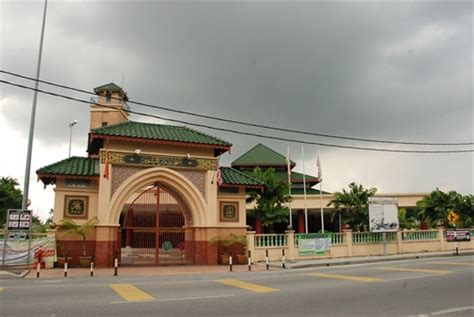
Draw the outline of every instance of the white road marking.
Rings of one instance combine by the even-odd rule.
[[[127,304],[134,303],[155,302],[174,301],[195,300],[206,299],[223,298],[228,297],[232,297],[235,295],[233,294],[226,294],[222,295],[214,295],[206,296],[194,297],[190,297],[174,298],[160,299],[148,301],[132,301],[134,302],[121,301],[111,302],[111,304],[122,304],[126,303]]]
[[[433,312],[430,314],[434,316],[448,314],[452,313],[470,310],[474,310],[474,306],[463,306],[465,307],[460,307],[448,309],[441,310],[439,311]]]

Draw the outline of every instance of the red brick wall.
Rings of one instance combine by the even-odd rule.
[[[195,259],[194,263],[200,265],[214,265],[218,264],[218,249],[217,245],[213,245],[206,241],[194,241],[194,259]]]
[[[57,240],[57,255],[60,257],[67,255],[69,259],[69,265],[74,267],[79,265],[78,258],[83,255],[83,242],[79,240]],[[88,256],[94,257],[96,248],[96,241],[86,241],[86,251]]]
[[[112,267],[114,266],[115,252],[115,241],[96,241],[96,252],[95,263],[96,267]]]
[[[189,246],[192,251],[187,256],[194,260],[192,263],[199,265],[217,265],[218,263],[219,255],[224,253],[222,247],[215,244],[211,244],[207,241],[195,241],[193,242],[187,242],[187,247]],[[96,267],[113,267],[114,264],[116,241],[86,241],[87,255],[92,256]],[[74,267],[78,267],[78,257],[82,256],[82,241],[68,240],[58,240],[58,256],[63,256],[63,250],[66,252],[69,259],[70,266]],[[238,254],[241,247],[233,248],[233,253]]]

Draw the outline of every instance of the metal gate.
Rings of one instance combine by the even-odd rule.
[[[120,235],[121,247],[120,252],[121,264],[142,265],[164,265],[193,264],[192,242],[188,231],[186,235],[185,224],[184,207],[177,195],[164,187],[156,184],[135,194],[130,203],[125,206],[120,218]]]

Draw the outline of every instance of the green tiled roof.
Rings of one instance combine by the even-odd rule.
[[[122,91],[123,89],[119,86],[116,84],[112,82],[112,83],[105,84],[94,88],[94,92],[96,92],[96,93],[100,91],[107,90],[118,90]]]
[[[230,167],[221,167],[222,178],[224,182],[224,185],[233,185],[254,186],[264,186],[263,182],[251,176]]]
[[[276,179],[280,181],[287,181],[288,179],[288,175],[286,170],[276,170],[274,174]],[[292,171],[291,174],[291,181],[294,182],[303,182],[303,174],[296,172]],[[317,177],[306,174],[305,179],[307,183],[318,183],[318,181]]]
[[[317,189],[309,188],[306,190],[306,194],[309,195],[319,195],[320,193],[321,192]],[[293,189],[292,187],[291,194],[294,195],[304,195],[304,190],[301,188]],[[331,193],[327,192],[323,191],[322,194],[329,194]]]
[[[71,157],[49,165],[45,166],[41,168],[36,171],[37,174],[64,175],[85,176],[99,176],[99,163],[98,159],[94,159],[85,157]]]
[[[229,147],[233,145],[225,141],[190,128],[183,126],[178,126],[155,124],[130,121],[126,121],[118,124],[96,128],[91,131],[92,134],[135,138],[181,142],[199,144],[215,145]]]
[[[264,145],[260,143],[251,149],[232,162],[231,166],[286,166],[287,164],[285,156]],[[291,167],[296,164],[291,160]]]

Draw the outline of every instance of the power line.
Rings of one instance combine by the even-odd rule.
[[[279,137],[259,134],[224,128],[215,127],[202,124],[194,123],[176,119],[172,119],[160,116],[142,112],[130,110],[127,110],[127,112],[139,115],[173,122],[215,130],[219,131],[232,133],[236,134],[256,137],[303,144],[322,146],[336,148],[349,149],[367,151],[387,152],[398,153],[424,153],[439,154],[446,153],[444,154],[453,153],[467,153],[474,152],[474,149],[466,150],[406,150],[402,149],[400,150],[380,148],[373,148],[354,146],[323,143]],[[0,83],[2,83],[21,88],[39,92],[44,94],[78,102],[116,110],[116,108],[112,106],[108,106],[69,96],[39,89],[37,89],[3,80],[0,80]]]
[[[473,145],[474,143],[470,142],[453,142],[447,143],[433,142],[419,142],[399,141],[395,141],[374,139],[360,138],[337,135],[326,134],[278,127],[254,123],[245,122],[214,116],[206,115],[188,111],[180,110],[162,106],[154,105],[137,101],[128,100],[128,103],[134,104],[146,107],[163,110],[176,113],[208,119],[230,123],[265,129],[314,136],[346,140],[366,142],[388,144],[410,145],[429,146],[458,146]],[[82,93],[93,95],[97,95],[93,92],[65,85],[55,83],[50,81],[38,80],[38,82],[49,85]],[[1,73],[29,80],[36,81],[35,78],[30,77],[16,73],[0,70]],[[113,99],[122,101],[122,98],[110,97]]]

